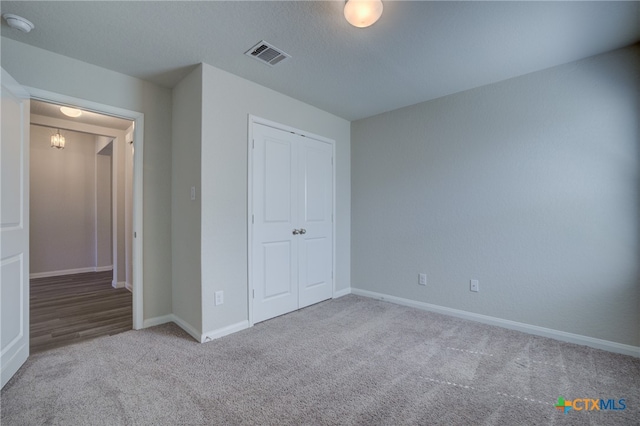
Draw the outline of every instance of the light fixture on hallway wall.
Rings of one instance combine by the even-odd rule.
[[[381,0],[346,0],[344,8],[344,15],[347,21],[352,25],[359,28],[364,28],[373,25],[380,17],[383,11],[383,5]]]
[[[62,106],[61,108],[60,106],[60,111],[66,116],[75,118],[80,116],[81,114],[82,116],[82,111],[79,109]]]
[[[51,147],[54,148],[60,149],[64,149],[65,145],[65,137],[61,135],[59,129],[58,129],[57,133],[51,136]]]

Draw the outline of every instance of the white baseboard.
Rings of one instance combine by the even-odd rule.
[[[127,282],[126,282],[124,286],[125,288],[131,292],[133,292],[133,287],[131,283]]]
[[[249,327],[248,321],[244,321],[228,326],[201,334],[195,327],[174,314],[170,314],[144,320],[143,328],[151,327],[171,322],[175,323],[197,341],[200,343],[208,342],[245,329]]]
[[[33,273],[29,275],[30,279],[69,275],[92,272],[101,272],[113,270],[113,266],[103,266],[99,267],[91,267],[70,269],[45,272]]]
[[[537,326],[469,312],[412,300],[375,292],[353,288],[351,288],[351,293],[380,300],[442,314],[514,330],[576,344],[587,346],[612,352],[636,357],[640,357],[640,347],[628,345],[557,330]]]
[[[200,342],[202,343],[206,342],[223,337],[236,332],[249,328],[249,324],[248,319],[231,325],[205,333],[201,336]]]
[[[155,326],[163,324],[170,322],[174,322],[175,318],[173,314],[170,314],[166,315],[147,319],[146,318],[143,322],[143,328],[146,328]]]
[[[334,299],[342,297],[352,293],[350,286],[349,288],[344,289],[342,290],[334,291],[333,297]]]
[[[126,287],[126,282],[122,281],[120,282],[112,281],[112,287],[115,288],[122,288]],[[114,284],[115,282],[115,286]]]
[[[202,343],[201,336],[200,332],[192,325],[176,315],[172,315],[173,317],[173,322],[176,324],[191,336],[198,342]]]

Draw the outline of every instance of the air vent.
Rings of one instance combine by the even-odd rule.
[[[268,65],[273,66],[291,57],[280,49],[276,48],[265,41],[261,41],[245,53],[246,55],[254,58]]]

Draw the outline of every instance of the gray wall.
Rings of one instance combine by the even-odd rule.
[[[20,84],[73,97],[144,113],[144,156],[143,173],[144,185],[143,210],[144,232],[143,262],[144,282],[144,319],[163,316],[171,313],[171,200],[171,102],[171,91],[141,80],[2,37],[1,64]]]
[[[202,178],[201,198],[202,212],[202,300],[203,334],[248,320],[247,264],[247,162],[248,115],[251,114],[335,140],[336,144],[336,251],[335,282],[337,290],[349,289],[350,283],[350,122],[279,93],[203,63],[202,114],[202,146],[201,150]],[[214,306],[214,291],[224,290],[225,300],[224,305]]]
[[[640,345],[640,221],[640,137],[639,124],[640,102],[639,45],[357,121],[352,124],[352,287],[635,346]],[[469,292],[469,279],[480,279],[480,293]],[[428,286],[418,286],[418,272],[427,272]]]
[[[50,136],[58,130],[45,127],[31,125],[30,130],[31,145],[30,151],[30,273],[43,273],[97,267],[96,258],[98,253],[96,230],[101,229],[104,224],[109,228],[110,216],[106,218],[100,216],[100,222],[96,213],[96,201],[103,201],[104,197],[97,200],[95,139],[93,135],[62,130],[66,143],[65,148],[61,150],[50,147]]]
[[[172,236],[173,314],[186,323],[198,334],[202,334],[201,285],[201,200],[200,194],[201,164],[200,158],[202,137],[202,67],[199,66],[180,82],[173,90],[172,129],[173,133],[172,150],[172,185]],[[190,196],[191,186],[196,186],[196,199],[192,201]]]

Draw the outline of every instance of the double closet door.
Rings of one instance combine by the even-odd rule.
[[[329,143],[253,122],[252,173],[252,214],[251,271],[253,306],[253,322],[257,323],[330,298],[333,292],[333,146]]]

